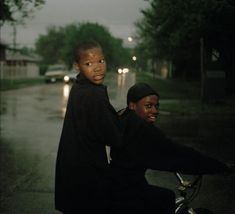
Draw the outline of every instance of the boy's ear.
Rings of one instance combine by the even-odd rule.
[[[79,65],[76,61],[73,65],[74,69],[78,71],[80,70],[79,67]]]
[[[135,110],[135,106],[136,106],[134,102],[130,102],[128,106],[130,108],[128,109]]]

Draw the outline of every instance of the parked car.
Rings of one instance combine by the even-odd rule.
[[[64,83],[68,84],[74,82],[75,81],[78,74],[78,72],[73,71],[68,73],[64,76]]]
[[[65,74],[66,76],[67,70],[67,69],[65,65],[61,64],[55,64],[57,65],[53,65],[49,66],[47,71],[44,76],[45,76],[45,82],[48,83],[53,83],[59,81],[63,81]]]

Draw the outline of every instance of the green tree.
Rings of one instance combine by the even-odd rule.
[[[0,3],[0,26],[1,26],[6,22],[15,23],[13,22],[22,23],[26,17],[27,18],[28,18],[32,16],[33,12],[46,2],[44,1],[46,0],[1,0]]]
[[[121,39],[115,38],[113,37],[107,28],[97,23],[93,23],[87,22],[86,23],[82,23],[69,25],[65,27],[66,36],[65,39],[65,45],[63,49],[63,54],[65,58],[65,60],[70,66],[73,62],[73,51],[77,43],[86,40],[94,40],[98,42],[99,42],[103,49],[109,65],[112,67],[115,67],[121,64],[126,63],[127,55],[128,55],[126,49],[124,48],[122,43],[123,43]]]
[[[190,71],[196,71],[199,75],[200,55],[200,38],[204,38],[205,44],[207,49],[215,49],[219,51],[221,55],[221,64],[231,63],[231,58],[234,52],[235,24],[233,20],[235,20],[235,9],[233,1],[205,0],[189,0],[191,1],[176,0],[173,2],[170,0],[152,0],[150,3],[150,7],[142,11],[143,15],[143,19],[136,24],[139,41],[138,47],[149,51],[144,52],[149,58],[154,60],[159,59],[166,59],[171,60],[174,64],[178,73],[186,70],[188,75]]]
[[[67,64],[71,68],[74,61],[73,56],[74,48],[76,47],[77,43],[89,39],[95,40],[100,43],[103,49],[110,68],[113,68],[128,63],[129,56],[129,52],[123,46],[122,40],[117,38],[113,37],[107,28],[97,23],[75,23],[67,25],[64,27],[52,27],[48,28],[46,35],[40,35],[36,43],[36,49],[37,53],[43,57],[43,64],[52,64],[61,61]]]
[[[63,61],[63,57],[62,52],[64,46],[65,40],[65,36],[64,29],[61,27],[50,26],[47,30],[47,35],[40,35],[36,42],[35,47],[36,45],[36,51],[41,57],[42,55],[42,60],[44,64],[54,64]]]

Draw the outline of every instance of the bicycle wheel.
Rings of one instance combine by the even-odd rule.
[[[213,214],[213,212],[205,208],[197,208],[195,209],[194,209],[196,213],[197,214]]]

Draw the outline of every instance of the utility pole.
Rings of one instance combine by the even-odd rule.
[[[16,45],[17,32],[16,25],[14,22],[13,27],[13,46],[14,52],[16,49],[16,47],[17,43]]]
[[[204,39],[202,36],[200,39],[200,62],[201,78],[201,100],[204,101],[204,89],[205,79],[204,64]]]

